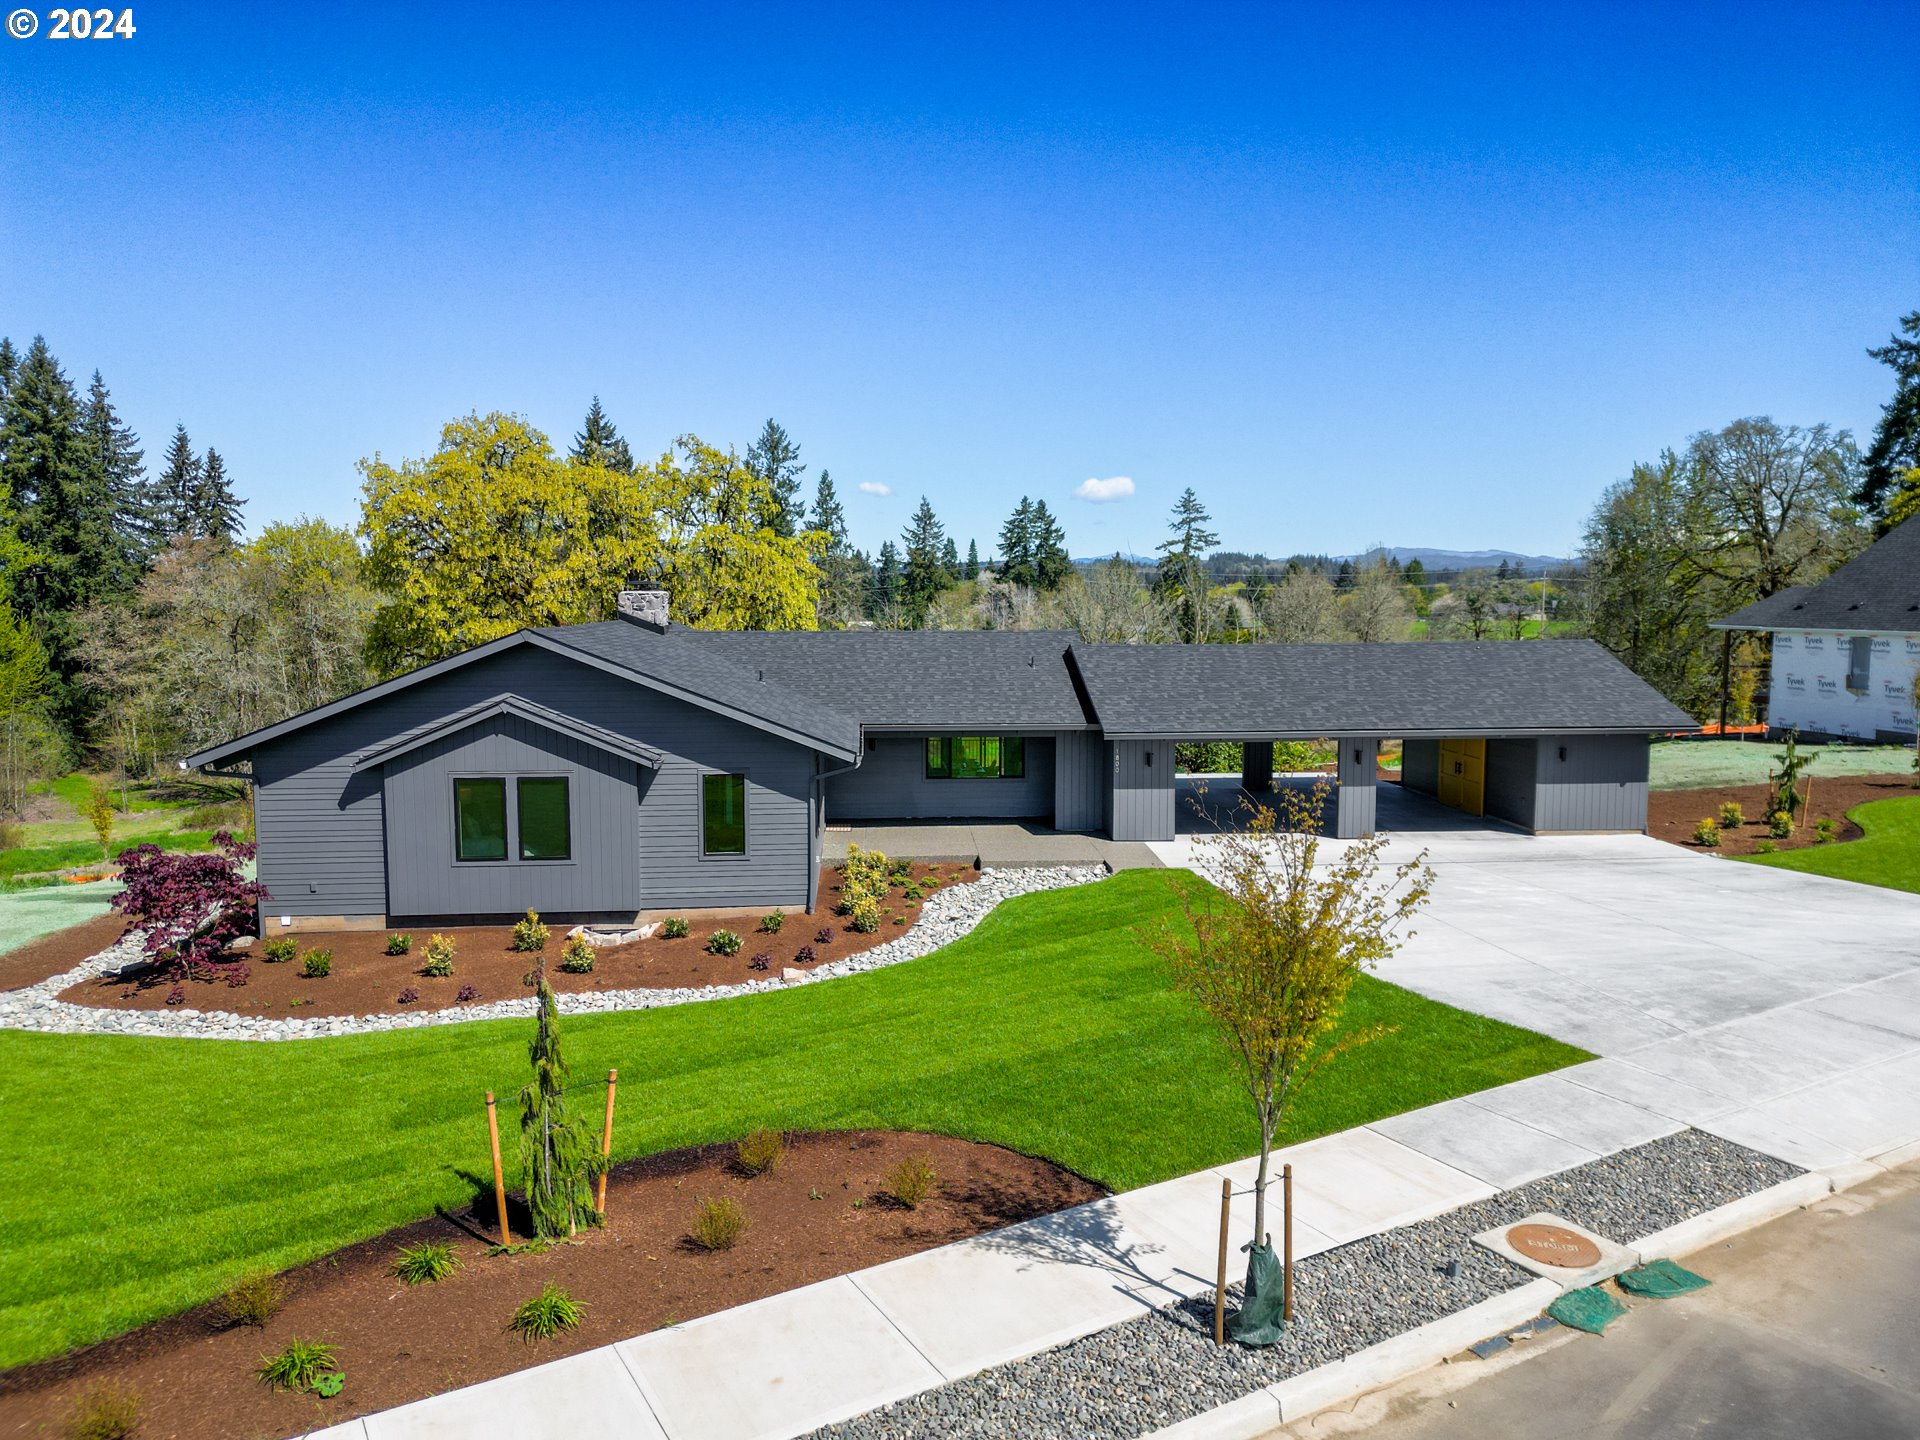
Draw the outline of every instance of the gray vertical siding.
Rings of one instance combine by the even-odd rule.
[[[1175,836],[1175,797],[1174,744],[1171,740],[1119,740],[1111,743],[1111,768],[1110,837],[1117,841],[1172,840]]]
[[[1053,828],[1064,831],[1100,831],[1107,827],[1106,803],[1108,792],[1105,742],[1096,734],[1084,731],[1061,731],[1054,738],[1054,789]]]
[[[528,648],[492,656],[261,745],[254,754],[260,877],[272,894],[263,913],[299,916],[381,916],[390,912],[386,857],[390,850],[413,844],[424,817],[386,813],[379,771],[351,772],[359,752],[497,694],[512,693],[665,751],[659,771],[642,774],[637,819],[642,907],[804,905],[807,891],[808,795],[814,752],[750,727],[549,653]],[[699,774],[712,769],[748,774],[748,856],[703,859],[699,852]],[[528,904],[510,891],[485,913],[514,914]]]
[[[518,715],[495,716],[386,764],[384,803],[390,826],[387,864],[390,913],[400,917],[499,912],[503,893],[511,892],[516,906],[554,914],[633,914],[642,906],[638,767],[633,761],[552,732]],[[508,779],[509,857],[504,861],[466,862],[456,860],[453,791],[456,776],[499,775]],[[515,776],[562,775],[568,779],[572,856],[567,861],[524,861],[517,858]]]
[[[860,767],[826,781],[828,822],[832,823],[854,820],[968,818],[1047,819],[1055,812],[1055,739],[1050,735],[1026,735],[1024,777],[1016,779],[929,779],[925,773],[926,735],[883,735],[869,736]]]
[[[1372,833],[1376,827],[1378,738],[1346,738],[1338,741],[1336,779],[1337,783],[1334,834],[1339,838],[1356,838]]]
[[[1486,748],[1484,812],[1531,830],[1535,824],[1535,799],[1537,760],[1537,741],[1532,737],[1516,738],[1498,737],[1487,740]]]
[[[1439,740],[1432,738],[1414,738],[1403,741],[1402,784],[1409,790],[1429,795],[1437,794],[1439,770]]]
[[[1646,735],[1543,736],[1537,743],[1536,794],[1532,828],[1538,831],[1644,831],[1647,825],[1650,742]],[[1564,746],[1566,759],[1559,758]]]

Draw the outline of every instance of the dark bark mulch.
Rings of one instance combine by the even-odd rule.
[[[1817,842],[1816,820],[1827,818],[1835,822],[1834,844],[1860,838],[1862,830],[1846,818],[1846,811],[1872,800],[1920,795],[1911,775],[1847,776],[1820,777],[1816,766],[1810,770],[1811,788],[1808,804],[1802,808],[1796,833],[1788,838],[1770,838],[1767,825],[1768,788],[1765,784],[1672,791],[1651,791],[1649,798],[1649,834],[1692,850],[1706,850],[1692,840],[1694,830],[1702,818],[1718,818],[1721,806],[1729,801],[1741,805],[1746,821],[1737,827],[1723,827],[1718,853],[1735,856],[1753,854],[1760,842],[1771,839],[1776,851],[1808,848]]]

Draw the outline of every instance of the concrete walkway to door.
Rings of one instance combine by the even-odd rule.
[[[834,865],[845,859],[850,844],[897,858],[939,863],[977,864],[983,868],[1103,865],[1114,871],[1129,868],[1157,868],[1161,862],[1144,843],[1111,841],[1102,836],[1054,830],[1031,821],[936,821],[871,822],[827,829],[821,851],[825,862]]]

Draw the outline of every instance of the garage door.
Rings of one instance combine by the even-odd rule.
[[[1442,803],[1471,815],[1484,815],[1486,740],[1482,739],[1444,739],[1440,745],[1437,796]]]

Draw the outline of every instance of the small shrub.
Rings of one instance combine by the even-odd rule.
[[[538,1295],[518,1306],[509,1323],[509,1329],[519,1334],[524,1341],[551,1339],[560,1334],[577,1328],[583,1318],[584,1304],[574,1299],[567,1291],[548,1282]]]
[[[463,983],[455,997],[457,1003],[466,1003],[478,1000],[481,996],[476,987],[469,983]]]
[[[816,933],[814,940],[815,945],[827,945],[831,943],[834,937],[834,933],[831,927],[821,927]]]
[[[858,933],[872,933],[879,928],[881,914],[877,903],[870,899],[863,899],[852,910],[850,916],[851,927]]]
[[[261,951],[264,962],[277,964],[291,961],[297,953],[297,944],[291,936],[281,936],[266,940]]]
[[[416,987],[408,986],[399,991],[395,1002],[403,1006],[415,1003],[419,1000],[420,996]]]
[[[784,1139],[780,1132],[760,1127],[736,1143],[736,1161],[740,1170],[748,1176],[758,1176],[774,1170],[784,1156]]]
[[[1787,810],[1776,810],[1768,818],[1769,837],[1777,840],[1789,838],[1793,832],[1793,817]]]
[[[1777,846],[1772,839],[1762,839],[1755,844],[1754,854],[1772,854],[1777,852]]]
[[[1718,823],[1723,829],[1739,827],[1745,823],[1744,811],[1738,802],[1730,801],[1721,805],[1718,816]]]
[[[565,972],[575,974],[585,974],[593,971],[596,959],[594,948],[580,935],[576,934],[569,937],[563,947],[559,969]]]
[[[923,1156],[916,1156],[904,1160],[892,1170],[887,1178],[885,1188],[887,1195],[908,1210],[916,1209],[940,1187],[941,1182],[929,1159]]]
[[[422,973],[428,977],[443,978],[450,977],[454,972],[456,946],[453,938],[437,933],[432,935],[427,943]]]
[[[938,888],[944,882],[936,875],[929,873],[918,882],[922,889],[931,891]]]
[[[229,988],[241,988],[247,984],[251,974],[250,967],[242,961],[211,967],[211,973],[224,981]]]
[[[332,955],[331,949],[321,948],[307,950],[301,957],[301,973],[304,978],[324,978],[330,975]]]
[[[766,952],[755,953],[749,963],[751,969],[757,972],[764,972],[770,970],[773,958],[771,954]]]
[[[26,834],[24,826],[21,822],[8,818],[0,818],[0,851],[22,848],[25,844]]]
[[[911,879],[911,862],[904,859],[898,859],[893,861],[888,865],[886,873],[888,881],[892,884],[903,885]]]
[[[701,1202],[689,1237],[694,1244],[710,1252],[732,1249],[749,1225],[748,1218],[742,1206],[733,1197],[705,1197]]]
[[[518,952],[533,953],[543,951],[549,937],[549,929],[540,919],[536,911],[530,908],[522,919],[514,924],[513,931],[513,949]]]
[[[284,1282],[270,1270],[258,1269],[243,1274],[221,1297],[220,1308],[226,1325],[233,1327],[246,1326],[262,1329],[283,1305],[286,1293]]]
[[[438,1282],[452,1274],[461,1265],[456,1250],[450,1242],[425,1242],[415,1245],[401,1248],[392,1266],[393,1273],[409,1285]]]
[[[686,938],[690,932],[689,922],[682,917],[668,917],[663,921],[660,932],[663,938],[670,939]]]
[[[1821,817],[1814,822],[1815,835],[1814,844],[1824,844],[1832,842],[1837,838],[1837,824],[1832,818]]]
[[[709,952],[721,956],[734,956],[742,947],[742,938],[735,932],[722,929],[712,933],[706,947]]]
[[[412,938],[410,934],[404,933],[393,933],[387,937],[385,953],[390,956],[406,955],[410,952],[412,945]]]
[[[1692,834],[1693,843],[1709,848],[1718,847],[1721,841],[1720,826],[1711,818],[1703,818],[1696,826]]]
[[[176,1006],[184,1004],[186,998],[186,994],[183,986],[176,984],[168,992],[165,998],[165,1003],[170,1006]]]
[[[814,962],[817,958],[817,953],[812,945],[801,945],[794,956],[796,964],[808,964]]]
[[[113,1384],[92,1386],[79,1398],[67,1422],[66,1433],[70,1440],[130,1440],[138,1431],[142,1408],[137,1392]]]
[[[762,933],[777,934],[782,928],[787,918],[784,912],[780,910],[776,910],[762,917],[759,927]]]
[[[322,1343],[303,1341],[295,1337],[276,1355],[263,1357],[257,1373],[260,1380],[274,1390],[284,1389],[299,1393],[314,1391],[322,1377],[335,1373],[337,1369],[333,1347]]]

